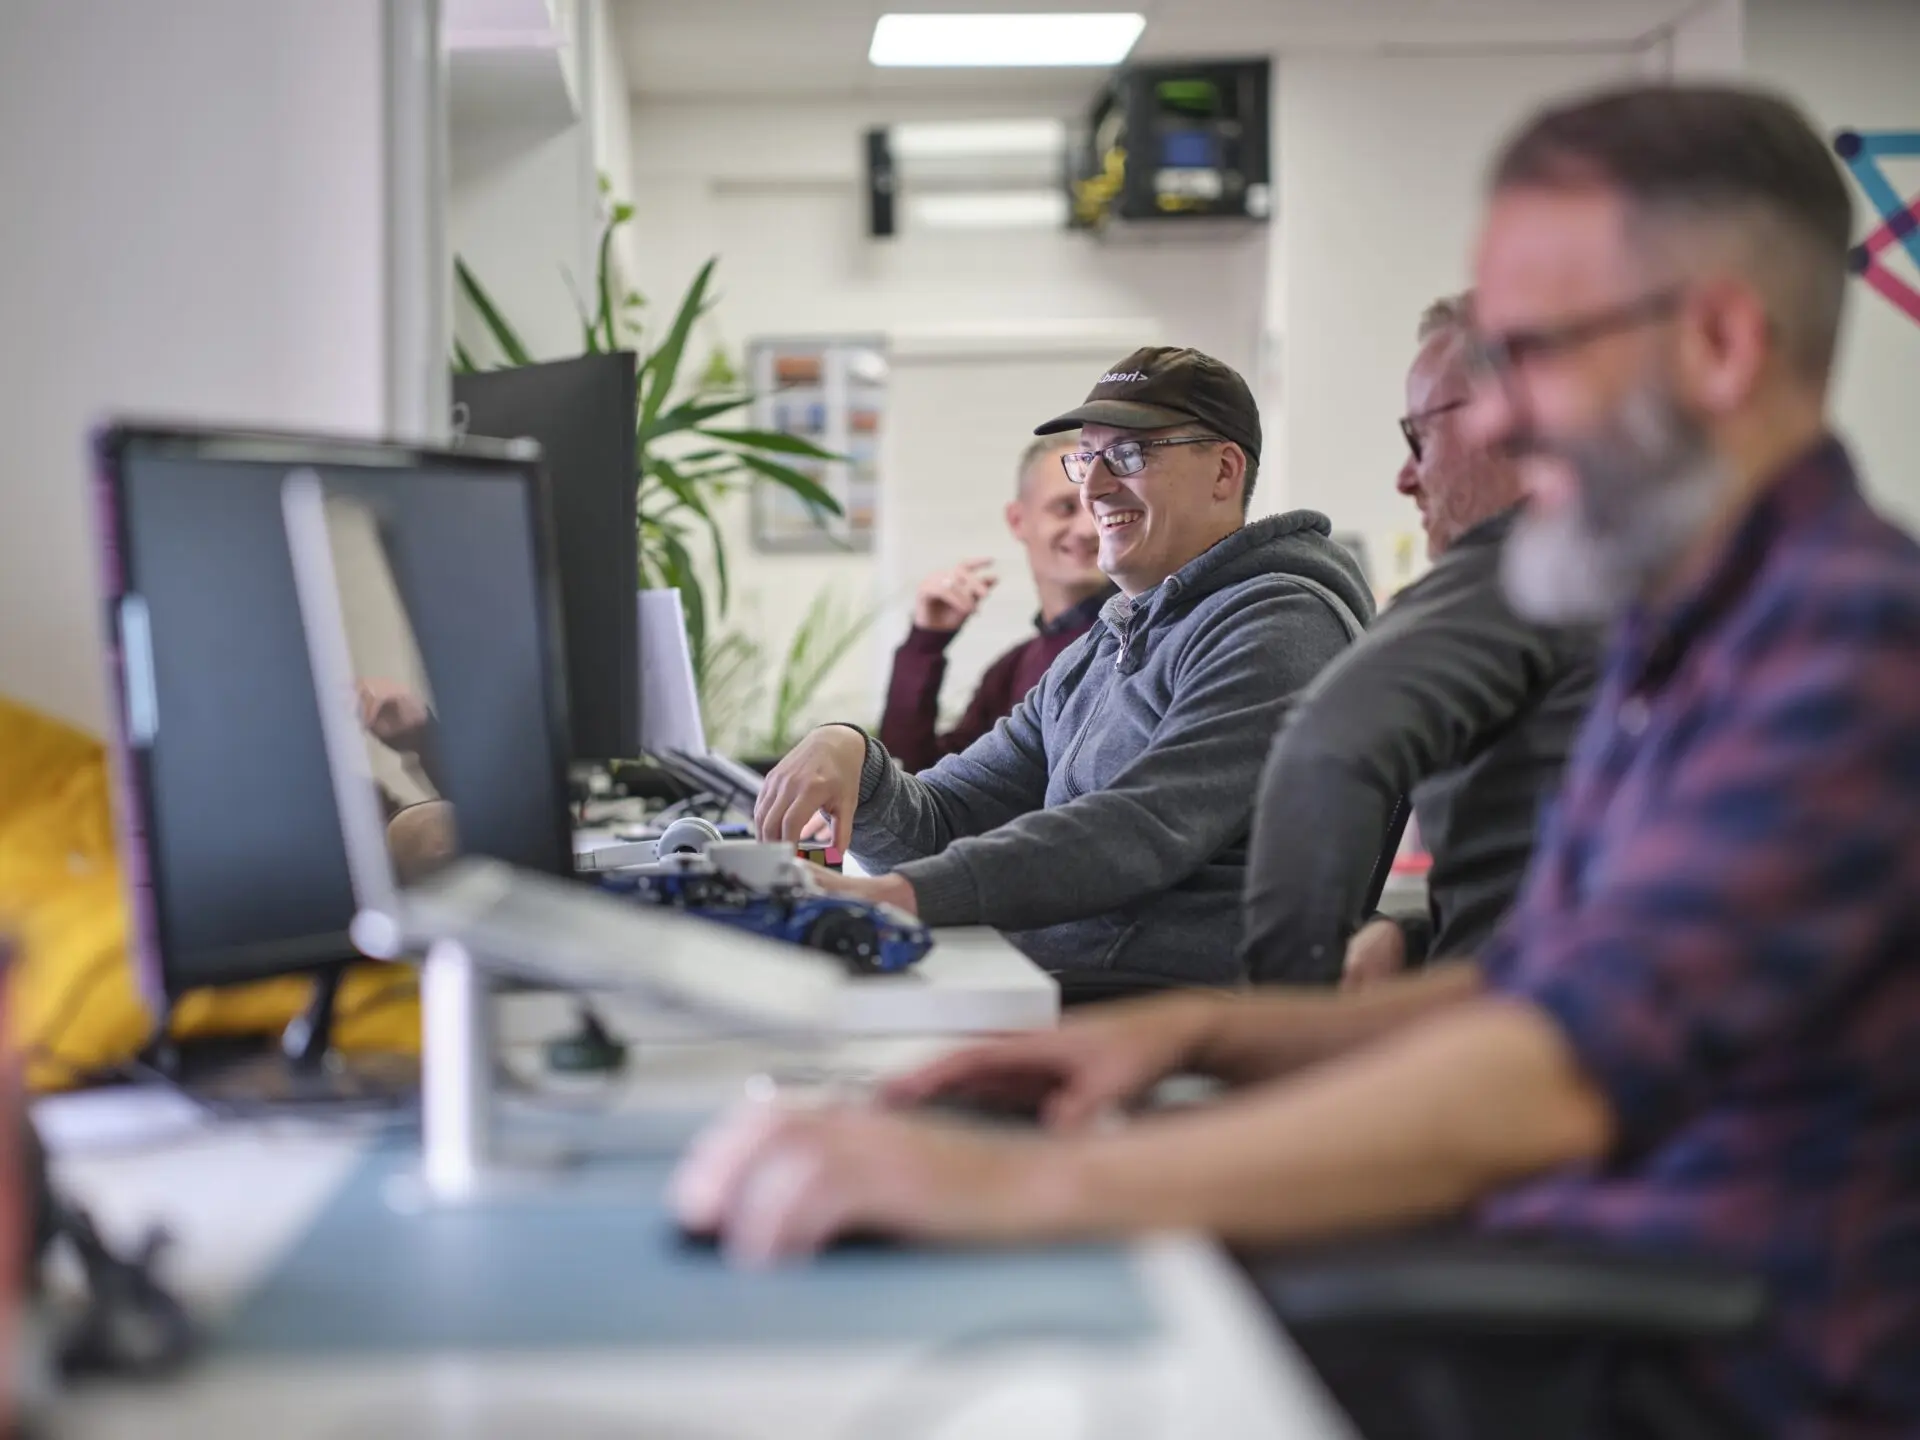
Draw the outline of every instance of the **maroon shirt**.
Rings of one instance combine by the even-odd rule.
[[[956,633],[913,628],[895,656],[885,713],[878,734],[881,743],[909,774],[929,769],[945,756],[960,753],[992,729],[1042,678],[1056,657],[1090,629],[1111,591],[1094,595],[1050,622],[1036,621],[1037,635],[1000,656],[984,675],[965,713],[950,732],[937,734],[938,702],[946,671],[946,650]]]

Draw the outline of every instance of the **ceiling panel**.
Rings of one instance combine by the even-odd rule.
[[[722,0],[613,0],[631,87],[644,98],[853,98],[883,96],[1029,98],[1036,114],[1078,111],[1100,82],[1098,73],[1069,70],[879,70],[865,61],[874,21],[884,11],[1048,11],[1138,9],[1147,14],[1148,26],[1134,54],[1140,58],[1234,55],[1304,47],[1472,47],[1623,43],[1645,37],[1695,6],[1696,0],[724,0]]]

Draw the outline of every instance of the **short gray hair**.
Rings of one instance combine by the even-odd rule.
[[[1016,498],[1025,499],[1027,477],[1036,462],[1051,453],[1062,453],[1078,443],[1078,434],[1075,430],[1036,437],[1024,449],[1019,459],[1016,475]]]
[[[1723,255],[1763,298],[1785,358],[1804,378],[1824,386],[1831,372],[1841,324],[1850,259],[1852,200],[1833,153],[1852,154],[1859,144],[1858,136],[1839,136],[1832,150],[1799,107],[1776,93],[1737,86],[1660,84],[1612,90],[1539,113],[1508,143],[1493,169],[1494,189],[1606,187],[1626,199],[1637,242],[1671,265],[1689,260],[1670,253],[1708,230]]]
[[[1469,290],[1435,300],[1426,308],[1420,319],[1417,332],[1417,342],[1423,346],[1436,336],[1452,333],[1464,337],[1471,331],[1473,291]]]

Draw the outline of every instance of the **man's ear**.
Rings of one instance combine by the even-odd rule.
[[[1213,487],[1213,495],[1216,501],[1223,502],[1231,500],[1238,504],[1243,489],[1246,471],[1246,454],[1237,443],[1227,442],[1220,447],[1220,459]]]
[[[1018,499],[1007,502],[1004,512],[1007,525],[1011,534],[1015,539],[1024,543],[1026,539],[1026,510],[1022,502]]]
[[[1707,282],[1696,289],[1682,318],[1679,363],[1684,382],[1699,404],[1710,413],[1724,414],[1746,403],[1759,383],[1770,352],[1779,345],[1762,298],[1748,285],[1730,279]]]

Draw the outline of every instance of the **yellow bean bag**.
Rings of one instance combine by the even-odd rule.
[[[11,981],[10,1036],[33,1090],[62,1089],[125,1063],[152,1039],[155,1020],[140,997],[128,951],[127,915],[111,816],[107,759],[101,742],[34,711],[0,697],[0,923],[22,942]],[[339,992],[336,1040],[342,1049],[418,1052],[418,996],[401,967],[366,964],[351,971]],[[305,1006],[311,981],[287,978],[188,993],[174,1005],[169,1032],[176,1039],[276,1033]]]

